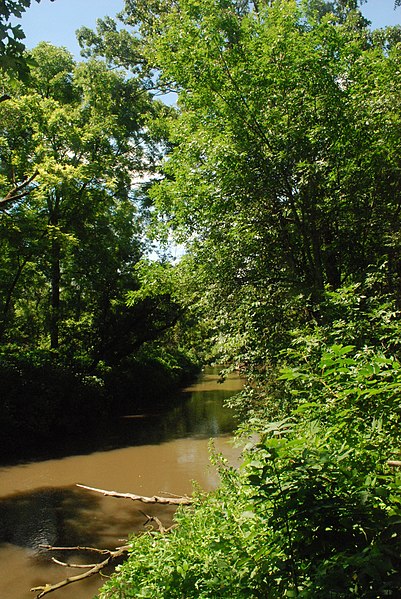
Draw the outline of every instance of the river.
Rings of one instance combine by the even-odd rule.
[[[223,401],[242,387],[241,379],[234,374],[229,376],[223,384],[219,383],[217,370],[207,370],[196,384],[183,391],[180,402],[174,402],[170,410],[152,414],[128,414],[121,420],[120,429],[103,427],[98,433],[98,450],[60,457],[60,448],[55,448],[54,457],[0,468],[0,599],[26,599],[35,597],[30,588],[48,583],[53,583],[83,571],[59,566],[52,562],[49,552],[41,548],[41,543],[56,546],[89,546],[113,548],[123,544],[130,532],[144,530],[143,504],[99,495],[76,487],[76,483],[104,489],[147,495],[191,494],[193,480],[206,490],[214,489],[218,483],[218,475],[209,463],[209,441],[213,437],[216,450],[222,452],[232,463],[238,459],[239,451],[231,444],[231,433],[235,425],[232,413],[223,406]],[[105,580],[98,575],[83,582],[66,587],[49,596],[62,599],[90,599]],[[159,517],[166,526],[171,522],[173,508],[169,506],[146,506],[146,512]],[[73,561],[71,557],[57,553],[59,559]],[[93,430],[90,435],[92,445],[95,434]]]

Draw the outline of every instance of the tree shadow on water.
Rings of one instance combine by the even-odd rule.
[[[86,496],[74,488],[55,489],[51,488],[44,488],[31,493],[16,494],[0,500],[0,545],[7,543],[27,549],[33,558],[49,560],[48,553],[41,545],[48,545],[64,547],[68,546],[97,546],[101,538],[101,530],[99,530],[99,522],[88,516],[96,511],[100,498],[91,496]],[[52,552],[52,556],[64,560],[66,555],[61,552]]]

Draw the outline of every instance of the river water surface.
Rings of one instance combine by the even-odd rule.
[[[175,402],[170,410],[154,414],[129,414],[121,420],[121,432],[112,427],[99,430],[98,450],[78,455],[70,455],[49,459],[0,468],[0,599],[34,599],[35,593],[30,592],[30,588],[58,581],[83,571],[58,566],[51,561],[51,555],[39,546],[46,543],[55,546],[89,546],[113,548],[123,544],[130,532],[144,530],[144,504],[95,494],[76,487],[77,483],[99,488],[143,495],[191,494],[193,480],[208,491],[218,485],[218,476],[209,463],[209,440],[213,437],[216,450],[221,452],[232,462],[238,459],[239,451],[231,444],[231,433],[235,425],[231,411],[223,407],[223,401],[242,387],[242,381],[235,375],[230,375],[223,384],[219,383],[217,371],[206,371],[197,383],[184,391],[180,402]],[[62,599],[91,599],[105,580],[98,575],[83,582],[68,586],[48,596]],[[145,506],[146,513],[158,516],[166,526],[172,521],[173,509],[169,506]],[[57,553],[56,558],[66,561],[85,561],[82,556]],[[93,556],[89,555],[87,561],[93,562]]]

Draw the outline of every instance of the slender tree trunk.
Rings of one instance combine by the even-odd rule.
[[[50,341],[51,349],[58,349],[59,345],[59,330],[60,308],[60,289],[61,271],[60,267],[61,251],[60,242],[54,231],[51,246],[51,302],[50,325]],[[60,196],[56,191],[54,198],[50,220],[51,225],[58,227],[59,223],[60,201]]]
[[[324,254],[324,264],[327,282],[334,291],[339,288],[341,284],[341,253],[336,241],[339,235],[337,225],[333,217],[332,223],[327,225],[326,226],[324,234],[325,249]]]
[[[25,267],[35,254],[32,252],[22,260],[23,261],[18,260],[18,267],[9,288],[7,292],[2,311],[2,315],[0,318],[0,342],[2,341],[6,331],[8,323],[9,314],[14,292],[20,280],[23,271]],[[47,230],[44,230],[40,236],[39,241],[43,239],[47,233]]]
[[[19,265],[16,273],[8,290],[7,294],[2,311],[2,315],[0,323],[0,342],[2,341],[6,330],[8,318],[9,311],[13,294],[16,287],[21,276],[23,269],[27,262],[26,260],[19,264]]]
[[[51,285],[51,309],[50,332],[51,349],[58,349],[59,345],[59,330],[60,308],[60,245],[57,240],[53,240],[52,244]]]

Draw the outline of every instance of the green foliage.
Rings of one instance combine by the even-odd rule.
[[[90,414],[98,398],[112,397],[123,411],[146,396],[161,402],[192,368],[195,356],[214,357],[247,373],[248,386],[233,402],[244,419],[240,432],[248,440],[242,468],[238,472],[217,461],[223,484],[214,494],[195,494],[194,507],[177,511],[176,528],[167,535],[151,532],[132,538],[130,558],[100,592],[102,599],[137,597],[363,598],[398,597],[401,584],[400,474],[387,466],[388,459],[399,459],[401,363],[399,314],[400,258],[400,29],[370,33],[355,0],[276,0],[265,2],[210,0],[126,0],[122,18],[127,29],[121,29],[110,18],[99,22],[96,34],[84,28],[78,35],[89,62],[76,65],[69,53],[42,43],[31,54],[33,61],[29,77],[17,85],[15,99],[0,104],[1,191],[27,183],[26,194],[7,205],[0,218],[1,331],[10,356],[2,355],[3,429],[57,434],[75,422],[70,413]],[[188,255],[177,265],[144,261],[143,225],[161,218],[161,233],[187,243]],[[178,110],[161,108],[147,91],[153,87],[178,93]],[[164,171],[150,190],[135,180],[153,176],[165,149]],[[20,29],[2,31],[16,40],[15,56],[22,50]],[[6,17],[30,4],[6,2]],[[25,357],[10,344],[32,349]],[[0,45],[0,60],[9,52]],[[30,400],[21,391],[27,382]],[[89,387],[101,394],[85,395]]]
[[[249,463],[250,471],[249,480],[254,493],[253,497],[264,513],[272,534],[265,553],[280,554],[273,570],[272,596],[278,596],[277,589],[285,594],[291,586],[299,597],[368,597],[397,596],[399,585],[399,562],[397,551],[393,552],[400,542],[399,479],[386,468],[383,454],[377,451],[378,443],[386,438],[386,431],[368,417],[368,425],[350,440],[347,436],[348,428],[354,426],[353,418],[348,419],[339,414],[330,425],[321,426],[317,421],[286,421],[268,426]]]
[[[236,473],[226,470],[222,472],[224,482],[220,490],[206,497],[196,492],[194,508],[186,510],[179,510],[175,516],[177,528],[164,537],[155,532],[131,538],[132,547],[130,560],[118,569],[118,574],[102,589],[101,599],[111,598],[146,597],[255,597],[260,596],[257,590],[261,579],[261,571],[256,550],[258,531],[261,521],[250,509],[245,495],[238,495],[239,487]]]
[[[399,563],[393,549],[399,542],[399,475],[394,475],[386,464],[388,459],[399,458],[398,433],[400,414],[399,390],[401,382],[399,361],[372,350],[356,352],[354,347],[339,344],[314,350],[316,360],[306,361],[303,355],[293,355],[295,365],[282,368],[280,378],[285,384],[280,393],[290,396],[286,403],[290,416],[280,423],[266,425],[262,419],[254,419],[251,431],[259,430],[261,441],[252,452],[258,460],[252,464],[251,482],[255,485],[256,498],[264,505],[273,503],[274,531],[287,532],[288,548],[286,570],[302,597],[368,597],[397,596]]]
[[[102,598],[155,597],[244,597],[361,598],[398,597],[400,585],[400,475],[387,466],[388,459],[399,459],[400,391],[401,381],[399,312],[400,258],[399,209],[400,125],[400,28],[370,33],[355,0],[250,2],[214,0],[125,1],[124,30],[109,18],[99,22],[97,33],[82,29],[78,37],[90,61],[77,65],[66,51],[42,44],[33,51],[30,78],[18,85],[14,100],[0,104],[1,189],[3,194],[36,172],[22,201],[13,202],[0,216],[2,339],[36,351],[2,357],[4,397],[3,420],[10,431],[19,425],[25,433],[59,431],[72,422],[70,410],[89,413],[97,400],[83,391],[80,382],[115,401],[122,411],[152,394],[153,401],[163,401],[200,355],[246,371],[249,384],[233,403],[244,419],[240,432],[249,440],[240,472],[219,463],[222,487],[210,495],[195,494],[194,508],[178,510],[175,529],[167,535],[152,532],[132,539],[131,556],[101,592]],[[143,227],[159,217],[165,240],[172,232],[190,251],[179,265],[144,261]],[[176,90],[179,109],[161,109],[146,91],[152,88]],[[164,170],[150,190],[132,180],[153,175],[165,150]],[[30,401],[20,392],[25,382],[30,386]]]
[[[138,272],[142,287],[127,293],[131,309],[169,293],[197,323],[196,333],[178,335],[196,347],[204,342],[204,355],[216,355],[229,367],[240,367],[249,379],[244,393],[231,400],[244,419],[239,433],[249,439],[240,472],[221,467],[222,485],[216,493],[196,497],[194,507],[177,512],[177,528],[167,535],[152,532],[132,539],[131,556],[101,592],[101,599],[135,597],[240,597],[365,598],[399,597],[400,585],[400,475],[387,465],[388,460],[399,459],[400,391],[401,382],[399,309],[400,259],[399,228],[400,29],[371,33],[354,0],[241,2],[182,0],[150,1],[125,2],[124,23],[134,27],[135,47],[156,71],[157,85],[173,88],[179,96],[176,114],[167,114],[161,129],[170,135],[162,177],[149,191],[165,235],[168,227],[180,242],[187,243],[188,253],[179,268],[146,265]],[[113,23],[102,24],[104,36],[85,34],[90,51],[109,54],[119,41]]]
[[[285,384],[282,390],[283,402],[289,395],[293,406],[290,415],[282,420],[270,423],[260,415],[251,419],[243,432],[259,439],[248,442],[241,471],[235,471],[220,464],[222,483],[219,490],[206,496],[196,496],[194,508],[180,510],[176,517],[177,528],[166,536],[150,533],[133,538],[130,557],[103,589],[101,599],[137,597],[248,597],[357,598],[398,597],[400,583],[401,515],[400,476],[387,466],[387,460],[400,458],[398,440],[401,412],[400,396],[401,366],[397,360],[372,352],[355,352],[355,347],[338,344],[320,348],[318,360],[303,367],[282,367],[280,378]]]
[[[161,149],[161,133],[153,138],[147,125],[151,115],[157,116],[159,109],[138,78],[124,69],[109,68],[103,60],[93,58],[78,64],[67,50],[42,42],[28,54],[33,62],[25,80],[15,83],[14,97],[0,104],[0,346],[2,377],[0,393],[4,411],[0,426],[4,439],[27,434],[32,445],[38,446],[45,439],[47,443],[87,424],[91,410],[100,418],[133,406],[147,403],[152,395],[162,402],[194,371],[193,358],[168,331],[176,325],[183,309],[171,285],[159,293],[150,293],[147,281],[155,278],[152,264],[143,261],[141,272],[135,267],[149,248],[143,230],[148,219],[147,208],[143,206],[142,180],[153,174]],[[136,294],[136,301],[127,303],[125,298]],[[18,191],[6,200],[11,189]],[[12,364],[6,355],[12,350]]]
[[[136,80],[126,78],[123,72],[111,71],[100,61],[77,65],[66,50],[41,43],[30,53],[35,62],[27,82],[19,85],[17,97],[0,105],[2,119],[0,133],[1,167],[0,186],[4,195],[16,184],[20,186],[33,171],[37,173],[25,196],[9,204],[1,214],[2,243],[1,276],[1,336],[7,341],[34,344],[45,348],[48,344],[66,354],[87,351],[92,360],[100,359],[114,303],[122,302],[126,289],[136,285],[132,268],[144,250],[140,229],[141,216],[131,186],[131,172],[142,169],[142,161],[153,152],[146,144],[142,130],[151,101],[145,92],[129,108],[127,102],[141,87]],[[92,322],[91,334],[84,323]]]
[[[391,294],[399,283],[398,196],[399,142],[399,31],[372,34],[358,9],[359,2],[265,2],[259,3],[179,0],[166,2],[127,2],[124,19],[142,41],[144,55],[164,82],[178,93],[178,111],[164,120],[170,139],[163,177],[149,192],[156,207],[155,213],[191,251],[193,275],[207,302],[205,322],[215,320],[211,329],[221,359],[246,364],[259,361],[259,367],[270,367],[276,353],[288,343],[288,330],[316,317],[327,287],[332,291],[363,281],[369,269],[385,263],[386,275],[382,292]]]

